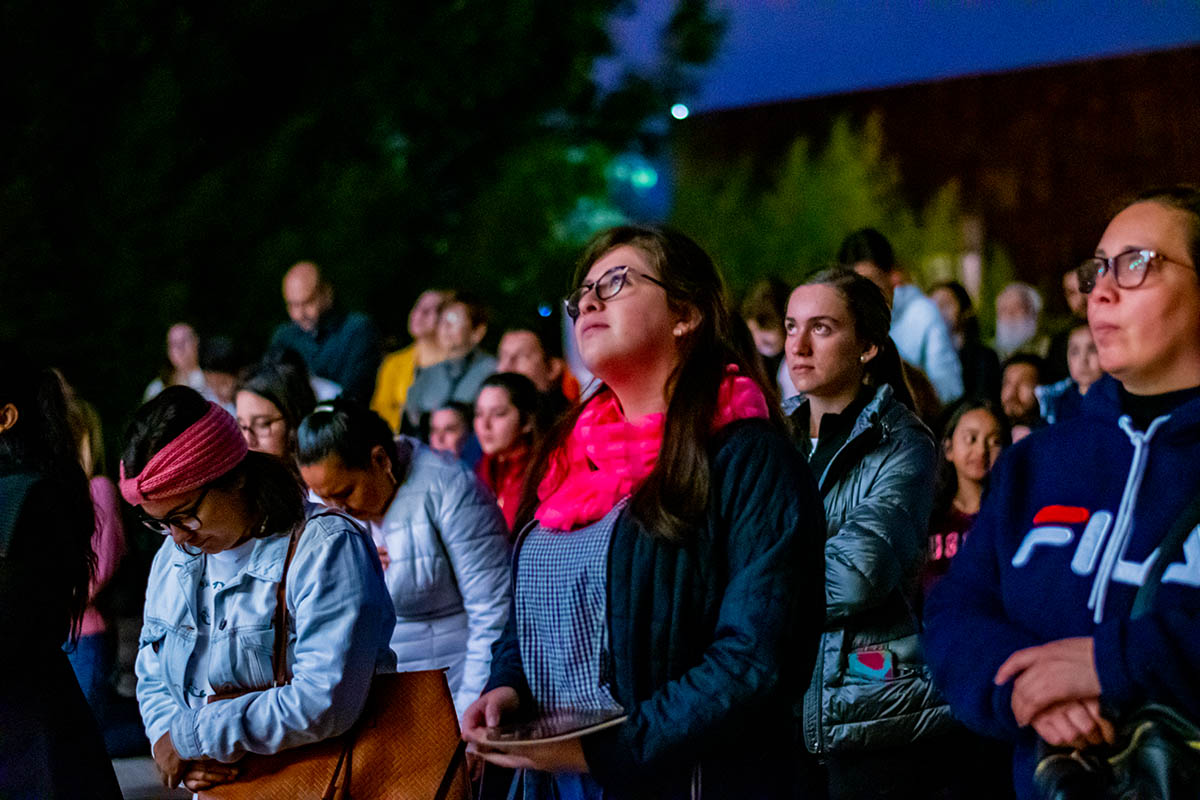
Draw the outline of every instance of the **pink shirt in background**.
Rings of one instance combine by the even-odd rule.
[[[89,601],[93,600],[113,576],[126,548],[118,490],[113,481],[103,476],[97,476],[90,479],[89,488],[95,512],[96,525],[91,542],[96,558],[95,571],[89,587]],[[82,620],[80,634],[84,636],[102,633],[107,630],[106,622],[95,606],[89,603]]]

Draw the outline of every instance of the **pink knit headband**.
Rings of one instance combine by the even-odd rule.
[[[210,402],[208,412],[155,454],[136,477],[126,478],[125,463],[121,462],[119,488],[124,499],[132,505],[140,505],[149,500],[159,500],[180,495],[201,487],[229,472],[245,458],[249,449],[234,417],[215,403]]]

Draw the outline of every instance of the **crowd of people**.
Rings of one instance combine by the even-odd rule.
[[[996,297],[996,339],[985,343],[969,291],[956,281],[918,288],[877,229],[850,232],[829,267],[794,287],[774,278],[753,287],[735,312],[714,261],[688,236],[662,227],[625,225],[598,233],[581,256],[563,306],[574,371],[542,319],[502,332],[496,356],[487,352],[489,309],[468,291],[427,289],[408,315],[409,346],[387,355],[369,317],[342,309],[317,264],[298,262],[282,279],[287,314],[260,360],[244,365],[235,344],[176,323],[167,332],[166,362],[126,431],[114,479],[107,477],[98,417],[63,378],[4,344],[0,402],[0,634],[26,644],[0,668],[0,730],[29,733],[0,739],[0,797],[118,797],[106,748],[128,738],[108,711],[115,658],[110,620],[97,600],[124,555],[131,520],[163,535],[150,569],[134,669],[142,732],[165,784],[199,791],[238,779],[243,754],[269,754],[343,734],[361,714],[374,674],[443,668],[483,792],[498,798],[1035,798],[1033,767],[1045,748],[1110,748],[1127,716],[1149,702],[1199,716],[1200,518],[1178,553],[1159,547],[1200,487],[1200,190],[1176,185],[1133,199],[1108,223],[1091,258],[1062,278],[1071,321],[1045,331],[1038,290],[1015,282]],[[595,713],[613,724],[582,736],[505,747],[491,734],[496,725],[571,711]],[[1152,608],[1130,615],[1139,587],[1162,575]]]

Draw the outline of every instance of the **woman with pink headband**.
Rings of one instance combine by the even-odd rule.
[[[138,701],[149,741],[164,784],[197,791],[237,779],[237,760],[247,752],[268,754],[338,735],[349,728],[360,713],[374,673],[394,671],[395,659],[388,645],[394,618],[373,544],[351,520],[332,513],[309,515],[298,482],[282,461],[249,450],[234,417],[187,387],[172,387],[139,409],[131,425],[121,463],[120,491],[149,527],[167,536],[152,565],[136,664]],[[289,684],[273,686],[273,620],[279,581],[285,582]]]

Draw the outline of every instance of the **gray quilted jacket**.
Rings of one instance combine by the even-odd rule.
[[[952,725],[948,707],[933,688],[919,641],[920,623],[914,611],[932,501],[937,458],[935,440],[922,422],[893,397],[891,387],[883,385],[859,415],[848,438],[818,478],[826,515],[826,622],[814,674],[803,701],[802,721],[805,746],[815,754],[871,750],[908,744],[926,734],[947,731]],[[812,453],[810,439],[797,437],[798,445],[806,458]]]
[[[412,438],[396,437],[401,463],[406,465],[403,479],[380,525],[372,528],[377,544],[385,544],[391,561],[384,578],[395,608],[397,618],[390,645],[398,658],[397,671],[445,668],[456,707],[460,713],[480,694],[489,674],[492,645],[506,624],[511,595],[509,550],[506,524],[491,494],[469,469],[456,460],[436,452]]]

